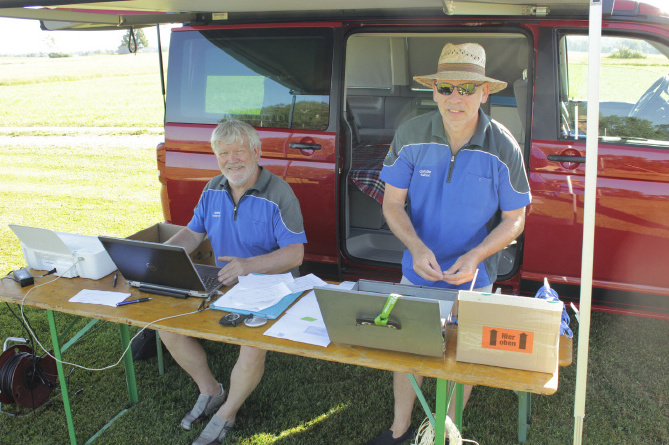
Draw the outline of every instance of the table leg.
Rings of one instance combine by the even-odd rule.
[[[436,402],[435,425],[434,427],[435,435],[434,445],[444,445],[446,437],[445,434],[445,420],[449,402],[448,381],[441,379],[437,379],[436,386]]]
[[[46,310],[47,314],[53,346],[59,380],[66,418],[67,426],[71,444],[76,445],[76,438],[70,404],[69,397],[65,375],[62,363],[62,357],[59,343],[54,314],[52,310]]]
[[[464,385],[456,382],[456,393],[455,406],[454,423],[460,432],[462,430],[463,420],[462,415],[463,417],[463,413],[464,405],[463,407],[464,397]]]
[[[421,389],[418,385],[414,375],[409,373],[407,375],[420,402],[427,417],[433,428],[435,427],[435,421],[433,413],[432,413]]]
[[[158,331],[154,331],[156,332],[156,342],[157,354],[158,366],[159,374],[160,376],[164,375],[163,353],[162,348],[162,342],[160,338],[160,334]]]
[[[129,348],[127,352],[124,356],[124,362],[126,378],[128,389],[128,395],[131,404],[136,404],[138,401],[138,397],[133,359],[132,358],[132,353]],[[121,352],[126,351],[130,342],[130,335],[128,326],[124,324],[119,324],[121,343]]]
[[[523,443],[526,441],[527,435],[529,428],[529,424],[531,420],[531,393],[518,391],[516,393],[518,397],[519,406],[518,415],[518,443]]]

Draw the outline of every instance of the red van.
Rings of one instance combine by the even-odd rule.
[[[308,241],[303,269],[327,278],[399,280],[402,245],[389,230],[381,210],[384,184],[378,179],[382,162],[398,125],[411,117],[436,109],[430,90],[412,80],[414,75],[434,72],[440,51],[445,43],[477,42],[487,50],[487,75],[508,82],[509,87],[490,97],[483,110],[513,133],[524,151],[533,199],[528,210],[524,234],[501,253],[498,284],[513,293],[533,294],[546,276],[562,296],[578,299],[582,253],[587,67],[588,0],[547,0],[537,6],[528,1],[416,0],[407,8],[399,1],[384,2],[388,9],[378,9],[379,2],[362,0],[337,2],[337,10],[327,9],[329,2],[304,3],[305,12],[288,9],[302,6],[269,1],[248,3],[199,0],[188,6],[201,12],[154,9],[154,14],[98,14],[90,27],[129,26],[171,21],[188,23],[172,31],[167,79],[165,141],[157,152],[165,220],[178,224],[187,224],[206,181],[220,172],[208,141],[216,122],[230,116],[255,125],[262,138],[262,165],[290,183],[301,203]],[[669,16],[648,4],[627,0],[604,0],[601,51],[599,142],[593,305],[600,309],[669,319]],[[5,10],[28,18],[55,16],[60,20],[89,21],[92,11],[68,8]],[[43,28],[71,26],[43,22]],[[170,2],[176,9],[186,2]]]
[[[178,224],[187,224],[204,184],[219,171],[208,141],[216,122],[229,116],[251,123],[262,137],[262,165],[289,182],[300,200],[308,239],[303,269],[331,278],[399,280],[403,246],[390,231],[382,214],[383,184],[379,179],[381,164],[398,125],[409,118],[436,108],[429,90],[411,79],[414,75],[433,72],[443,43],[477,42],[487,50],[487,75],[508,82],[508,88],[490,97],[483,110],[513,132],[524,151],[533,199],[527,213],[525,233],[502,253],[498,284],[515,293],[533,294],[546,276],[560,294],[577,299],[581,262],[585,145],[588,11],[540,8],[500,20],[494,13],[483,16],[450,16],[441,11],[421,10],[311,13],[297,19],[294,14],[231,14],[224,20],[174,29],[171,37],[164,144],[157,149],[165,220]],[[601,310],[669,318],[669,17],[651,6],[631,1],[615,1],[615,9],[605,6],[601,45],[600,118],[593,305]]]

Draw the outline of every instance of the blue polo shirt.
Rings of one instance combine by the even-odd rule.
[[[219,262],[218,256],[231,256],[247,258],[266,254],[291,244],[307,242],[299,203],[290,186],[282,179],[261,167],[261,172],[257,181],[241,198],[235,206],[227,179],[222,175],[215,177],[205,186],[188,228],[198,233],[206,233],[210,240],[216,259],[216,264],[222,268],[226,263]]]
[[[529,205],[531,200],[528,181],[520,148],[514,138],[504,126],[489,118],[479,109],[479,120],[476,132],[469,142],[454,155],[448,143],[440,113],[436,111],[416,117],[399,127],[384,162],[380,178],[395,187],[408,190],[407,211],[418,236],[433,252],[443,271],[449,269],[458,257],[480,244],[500,221],[502,211],[515,210]],[[423,279],[413,269],[413,258],[406,248],[402,261],[403,274],[415,285],[468,289],[471,283],[455,286],[442,281],[434,282]],[[480,263],[475,288],[488,286],[497,279],[498,252]]]

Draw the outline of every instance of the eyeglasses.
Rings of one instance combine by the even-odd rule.
[[[452,94],[455,89],[457,89],[458,93],[463,96],[468,96],[474,94],[478,87],[484,84],[466,83],[455,85],[448,83],[436,83],[437,90],[440,94],[448,96]]]

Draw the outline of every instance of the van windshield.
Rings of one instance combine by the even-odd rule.
[[[234,117],[257,127],[265,127],[322,130],[327,129],[329,118],[329,100],[332,66],[332,30],[324,29],[292,30],[218,30],[173,32],[168,73],[167,122],[184,123],[216,123],[224,118]]]

